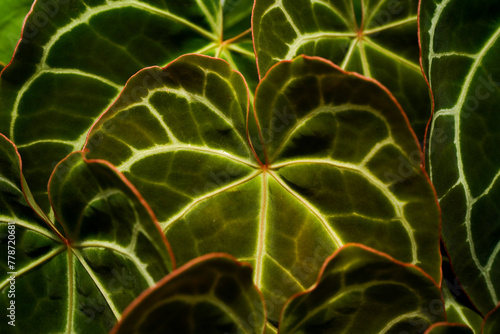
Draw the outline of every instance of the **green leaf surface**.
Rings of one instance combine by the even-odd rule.
[[[189,54],[163,68],[155,67],[141,71],[129,81],[118,101],[93,127],[86,146],[90,151],[89,156],[110,161],[137,187],[154,210],[180,264],[207,253],[225,252],[254,265],[254,281],[266,298],[270,319],[275,323],[287,298],[313,284],[325,258],[346,242],[359,242],[388,253],[400,260],[421,266],[440,281],[440,263],[438,229],[439,217],[434,193],[420,165],[420,150],[402,112],[389,93],[377,83],[343,71],[323,60],[303,57],[277,65],[260,84],[256,94],[255,111],[260,127],[248,111],[248,97],[244,79],[221,60]],[[146,78],[158,78],[140,98],[131,102],[128,98]],[[248,144],[246,118],[253,144]],[[260,136],[266,142],[265,148],[259,141]]]
[[[266,322],[264,303],[260,293],[253,283],[252,278],[252,270],[250,266],[238,262],[230,256],[222,254],[209,254],[191,261],[164,278],[153,287],[147,290],[128,307],[120,321],[112,331],[111,334],[142,333],[154,334],[164,333],[203,334],[238,333],[263,333]]]
[[[144,67],[155,65],[164,65],[183,54],[194,52],[224,57],[236,68],[240,69],[249,78],[249,82],[255,85],[258,79],[254,55],[251,51],[250,20],[252,0],[226,1],[221,8],[221,0],[188,0],[184,1],[138,0],[109,1],[101,0],[37,0],[24,26],[22,39],[11,64],[2,71],[0,83],[0,132],[5,134],[17,144],[25,163],[24,172],[37,201],[45,211],[49,208],[46,193],[46,183],[55,165],[69,153],[82,148],[88,131],[96,118],[106,110],[117,97],[129,77]]]
[[[482,334],[495,334],[500,332],[500,304],[486,316],[483,325],[483,329]]]
[[[300,54],[323,57],[332,61],[345,70],[354,71],[378,80],[390,90],[402,105],[420,141],[424,138],[425,126],[430,116],[431,106],[427,87],[419,65],[419,54],[417,34],[417,18],[418,0],[366,0],[362,1],[344,0],[256,0],[252,21],[256,52],[260,76],[263,77],[272,66],[281,60],[289,60]],[[357,24],[356,13],[362,20],[362,24]]]
[[[446,311],[447,321],[450,323],[461,324],[471,329],[474,334],[481,334],[481,327],[483,319],[479,314],[458,302],[453,293],[463,294],[462,287],[457,284],[453,286],[447,281],[442,284],[442,290],[444,298]]]
[[[55,224],[37,217],[33,210],[29,208],[22,192],[28,192],[24,182],[21,188],[21,161],[15,148],[3,135],[0,139],[0,184],[1,188],[0,243],[3,254],[12,254],[11,262],[1,261],[0,286],[0,307],[5,310],[14,302],[17,319],[12,327],[2,320],[2,333],[86,333],[105,333],[111,329],[127,305],[131,302],[144,290],[154,284],[172,270],[173,264],[166,241],[160,232],[151,211],[125,179],[106,163],[85,160],[80,152],[73,154],[59,164],[53,174],[50,185],[50,194],[57,220]]]
[[[445,0],[441,1],[421,0],[421,26],[422,64],[430,85],[435,100],[433,121],[430,127],[430,136],[427,149],[429,174],[439,196],[443,217],[442,235],[456,275],[477,308],[485,315],[498,304],[500,293],[500,185],[500,160],[497,153],[500,141],[498,106],[500,102],[500,90],[497,82],[500,78],[500,66],[498,60],[500,48],[500,3],[496,1],[471,1]]]
[[[452,323],[448,323],[442,322],[444,323],[437,323],[429,327],[425,332],[425,334],[472,334],[476,333],[473,330],[462,324]]]
[[[3,13],[0,17],[0,71],[11,59],[18,41],[20,39],[23,20],[30,10],[34,0],[2,0],[0,3],[0,13]]]
[[[281,316],[280,333],[374,333],[421,333],[433,323],[444,320],[444,309],[439,288],[430,276],[417,267],[399,262],[386,255],[360,245],[348,244],[327,259],[320,273],[317,283],[308,290],[293,297],[286,305]]]

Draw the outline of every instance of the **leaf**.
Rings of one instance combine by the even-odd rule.
[[[500,331],[500,303],[496,308],[489,313],[485,318],[482,329],[482,334],[492,334],[499,333]]]
[[[17,144],[25,163],[24,173],[32,189],[35,199],[45,211],[49,209],[46,192],[46,184],[55,165],[69,153],[82,148],[88,131],[96,118],[106,110],[117,97],[129,77],[146,66],[166,64],[182,54],[194,52],[223,56],[236,68],[241,69],[255,83],[257,79],[254,54],[248,50],[250,39],[250,20],[251,0],[226,1],[223,8],[220,0],[197,0],[175,1],[141,0],[108,1],[100,0],[85,1],[79,0],[37,0],[23,28],[23,36],[12,62],[2,73],[0,83],[0,132],[5,134]]]
[[[453,296],[453,291],[446,281],[446,284],[442,284],[442,290],[444,298],[447,318],[447,321],[450,323],[461,324],[470,329],[471,329],[473,334],[479,334],[481,326],[483,319],[479,314],[465,306],[459,303]],[[463,293],[458,291],[454,291],[458,293]],[[459,287],[460,289],[463,287]]]
[[[423,0],[421,4],[421,25],[422,65],[429,82],[435,100],[433,121],[430,127],[430,137],[427,149],[429,173],[440,200],[443,216],[442,235],[456,274],[472,301],[484,316],[499,302],[500,288],[500,208],[498,204],[500,200],[500,161],[495,153],[500,143],[498,109],[500,102],[500,91],[495,80],[499,80],[500,68],[498,62],[500,26],[500,3],[496,1],[466,2],[453,0],[435,1]],[[461,24],[453,24],[458,16]]]
[[[450,323],[442,322],[444,323],[437,323],[429,327],[425,332],[425,334],[472,334],[475,332],[466,326],[462,324]]]
[[[0,11],[2,15],[0,18],[0,36],[3,36],[0,40],[0,70],[10,61],[14,52],[17,43],[20,37],[23,21],[30,8],[33,3],[33,0],[3,0],[0,4]]]
[[[402,105],[419,139],[423,141],[426,124],[430,116],[431,105],[426,84],[419,65],[419,53],[417,35],[417,0],[367,0],[361,1],[339,0],[256,0],[252,20],[256,54],[261,79],[271,67],[281,60],[289,60],[300,54],[323,57],[332,61],[345,70],[354,71],[378,80],[390,90]],[[363,16],[362,25],[357,24],[354,2],[357,12]]]
[[[302,56],[291,62],[282,62],[271,70],[257,90],[255,104],[257,117],[266,142],[266,161],[257,160],[253,150],[264,156],[255,121],[251,116],[249,124],[253,146],[248,145],[245,120],[248,116],[248,97],[244,79],[224,61],[197,55],[186,55],[163,68],[155,67],[141,71],[128,82],[120,98],[94,126],[88,140],[89,157],[105,159],[114,164],[138,188],[155,212],[180,265],[206,253],[225,252],[254,265],[254,281],[265,296],[270,318],[274,325],[287,298],[313,284],[325,258],[346,242],[359,242],[388,253],[400,260],[419,265],[440,281],[440,263],[438,229],[439,217],[435,195],[420,165],[420,150],[400,108],[388,92],[375,82],[344,72],[327,61]],[[157,78],[141,98],[134,101],[128,99],[146,78]]]
[[[387,255],[361,245],[348,244],[336,252],[325,261],[315,285],[306,291],[295,296],[288,301],[283,311],[279,328],[281,333],[413,333],[422,333],[430,324],[444,320],[444,309],[439,288],[430,276],[417,267],[396,261]]]
[[[122,318],[112,331],[111,334],[140,333],[208,333],[263,333],[265,325],[265,310],[261,294],[252,282],[252,270],[250,266],[238,262],[230,256],[223,254],[210,254],[191,261],[164,278],[153,287],[142,293],[125,311]]]
[[[10,254],[14,250],[10,263],[2,260],[0,278],[0,307],[5,310],[14,301],[18,318],[15,322],[15,327],[7,326],[9,333],[32,333],[83,332],[104,333],[110,330],[125,307],[141,293],[172,270],[173,265],[166,240],[159,231],[151,211],[126,180],[105,162],[86,160],[80,152],[73,154],[59,164],[53,174],[49,188],[55,214],[58,218],[56,223],[46,222],[36,216],[22,196],[22,191],[28,191],[24,184],[21,188],[21,161],[15,148],[3,135],[0,139],[1,197],[2,207],[0,222],[1,245],[3,254]],[[10,296],[13,284],[15,296]]]

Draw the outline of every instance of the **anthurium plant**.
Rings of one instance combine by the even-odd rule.
[[[497,1],[423,0],[130,0],[11,0],[0,3],[0,201],[0,328],[2,333],[361,333],[449,333],[500,334],[500,115],[496,106],[500,104],[500,5]]]

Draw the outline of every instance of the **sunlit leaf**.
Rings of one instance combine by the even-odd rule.
[[[500,140],[498,106],[500,102],[500,89],[495,80],[500,80],[500,65],[498,58],[500,47],[500,1],[421,0],[420,36],[422,47],[422,63],[434,97],[434,116],[430,129],[430,137],[427,149],[430,175],[439,197],[443,215],[442,234],[456,275],[477,308],[485,315],[499,302],[500,290],[500,185],[500,162],[498,151]]]
[[[300,54],[323,57],[332,61],[345,70],[354,71],[376,79],[389,88],[402,105],[410,120],[420,140],[423,140],[425,127],[430,115],[430,101],[427,87],[419,65],[419,53],[417,35],[417,18],[418,0],[367,0],[361,1],[343,0],[256,0],[253,18],[253,29],[260,76],[263,77],[272,65],[284,59],[289,60]],[[360,24],[356,19],[356,12],[359,12]]]
[[[256,123],[251,114],[249,126],[254,147],[249,145],[246,133],[248,98],[244,79],[222,60],[189,54],[163,68],[155,67],[141,71],[129,81],[120,98],[96,124],[90,134],[87,146],[90,157],[105,159],[116,165],[139,190],[154,210],[180,264],[207,253],[226,252],[253,265],[255,282],[266,298],[270,318],[275,325],[282,306],[288,297],[309,287],[315,280],[325,258],[346,242],[359,242],[388,253],[400,260],[420,266],[440,281],[440,262],[438,233],[439,217],[434,193],[420,165],[420,150],[400,108],[392,96],[377,83],[342,71],[325,60],[303,57],[277,65],[259,85],[254,103],[265,145],[260,144]],[[140,98],[129,99],[145,80],[151,83],[148,90],[141,90]]]
[[[52,177],[50,188],[51,199],[57,219],[55,224],[37,217],[24,199],[23,191],[28,191],[24,183],[21,188],[21,162],[14,146],[3,135],[0,139],[0,179],[1,195],[0,228],[2,253],[7,255],[13,240],[14,251],[12,263],[1,261],[0,286],[0,307],[5,311],[14,299],[17,317],[13,326],[2,324],[2,333],[59,333],[79,332],[105,333],[111,329],[127,305],[135,299],[140,293],[170,272],[173,266],[166,241],[160,232],[150,210],[136,192],[124,179],[105,163],[84,160],[81,153],[74,153],[58,165]],[[10,297],[12,279],[15,283],[15,297]]]
[[[113,330],[111,334],[140,333],[156,334],[165,333],[181,333],[185,334],[196,333],[212,334],[229,333],[263,333],[265,324],[265,311],[262,297],[252,281],[252,270],[249,266],[236,262],[232,257],[221,254],[210,254],[192,261],[167,276],[140,296],[125,311],[121,320]]]
[[[195,0],[175,1],[141,0],[108,1],[100,0],[38,0],[25,24],[22,39],[11,64],[4,69],[0,82],[0,132],[5,134],[17,144],[25,163],[24,172],[35,197],[43,209],[47,210],[49,206],[46,194],[46,185],[51,172],[56,164],[69,153],[82,148],[88,131],[94,121],[116,98],[129,77],[144,67],[155,65],[164,65],[184,53],[197,52],[226,58],[234,68],[240,69],[255,85],[257,78],[254,54],[250,52],[251,38],[250,23],[251,0],[226,1],[223,8],[220,0]]]
[[[279,328],[281,333],[381,333],[421,333],[433,323],[444,320],[444,309],[439,288],[433,280],[419,268],[396,261],[386,255],[367,248],[352,244],[346,246],[327,259],[320,273],[318,281],[312,288],[292,298],[284,308]]]

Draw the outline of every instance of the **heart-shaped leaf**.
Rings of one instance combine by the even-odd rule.
[[[113,330],[111,334],[140,333],[181,333],[185,334],[194,333],[218,334],[223,333],[263,333],[266,321],[264,305],[261,294],[252,282],[252,270],[250,266],[239,263],[232,257],[222,254],[209,254],[191,261],[164,278],[153,287],[147,290],[132,303],[124,313],[122,318]]]
[[[399,106],[390,94],[376,82],[343,71],[326,60],[300,57],[291,62],[282,62],[270,71],[257,90],[255,104],[257,117],[266,143],[264,150],[255,120],[248,117],[248,99],[244,79],[223,60],[187,54],[163,68],[155,67],[141,71],[129,81],[120,98],[92,129],[87,145],[90,157],[105,159],[116,165],[141,192],[152,206],[180,264],[207,253],[218,252],[229,253],[254,265],[254,280],[265,296],[270,318],[276,322],[285,299],[313,284],[325,258],[346,242],[360,242],[388,253],[399,259],[425,268],[436,280],[440,280],[440,262],[438,232],[439,217],[434,193],[420,165],[420,150]],[[131,101],[130,96],[148,78],[159,78],[135,100]],[[250,135],[245,134],[245,118],[249,118]],[[253,138],[254,146],[248,145],[248,136]],[[263,158],[257,159],[254,150]]]
[[[256,0],[252,19],[256,53],[260,77],[264,76],[271,66],[281,60],[289,60],[300,54],[324,57],[339,65],[343,69],[360,73],[378,80],[390,90],[402,105],[420,140],[424,138],[425,126],[430,116],[431,106],[427,87],[419,65],[419,54],[417,34],[417,18],[418,0],[301,0]],[[358,24],[356,14],[363,19]]]
[[[489,313],[485,318],[482,329],[482,334],[495,334],[500,333],[500,303],[496,308]]]
[[[33,0],[3,0],[0,4],[0,13],[3,13],[0,17],[0,36],[3,36],[0,39],[0,71],[11,59],[14,51],[21,34],[21,32],[23,21],[30,8],[33,3]]]
[[[349,244],[343,247],[326,260],[316,284],[308,290],[295,296],[286,304],[281,317],[280,332],[289,334],[297,333],[421,333],[433,323],[444,320],[444,309],[439,288],[430,276],[417,267],[399,262],[386,255],[360,245]]]
[[[434,96],[434,115],[430,130],[430,138],[427,150],[430,176],[436,188],[443,214],[442,233],[455,273],[473,302],[484,315],[498,304],[500,293],[500,187],[500,160],[497,153],[500,142],[498,127],[500,120],[498,110],[500,102],[500,92],[498,84],[493,80],[500,80],[500,66],[498,60],[500,48],[500,3],[496,1],[464,1],[454,0],[433,1],[421,0],[421,24],[422,64]],[[457,17],[461,17],[460,22],[450,27]]]
[[[462,324],[452,323],[448,323],[442,322],[444,323],[437,323],[429,327],[425,332],[425,334],[472,334],[476,333],[473,330],[466,326]]]
[[[5,134],[17,144],[25,163],[24,172],[36,200],[45,211],[49,208],[46,193],[46,184],[55,165],[69,153],[82,148],[88,131],[95,119],[111,105],[130,76],[146,66],[166,64],[182,54],[196,52],[224,57],[236,68],[240,69],[254,84],[257,80],[257,74],[250,36],[250,16],[252,1],[189,0],[181,1],[129,0],[123,1],[37,0],[24,26],[23,35],[12,62],[2,72],[0,84],[0,132]]]
[[[107,163],[87,160],[78,152],[71,155],[56,167],[49,188],[51,200],[57,220],[56,224],[37,218],[22,195],[22,191],[29,192],[24,182],[21,187],[21,161],[15,148],[3,135],[0,139],[0,174],[1,198],[0,226],[2,253],[11,255],[10,262],[2,261],[0,277],[0,307],[5,310],[14,302],[18,318],[23,319],[14,321],[15,326],[7,326],[7,333],[40,333],[83,332],[104,333],[111,329],[127,305],[135,299],[140,293],[170,272],[173,266],[166,240],[159,230],[151,211],[133,187]]]

